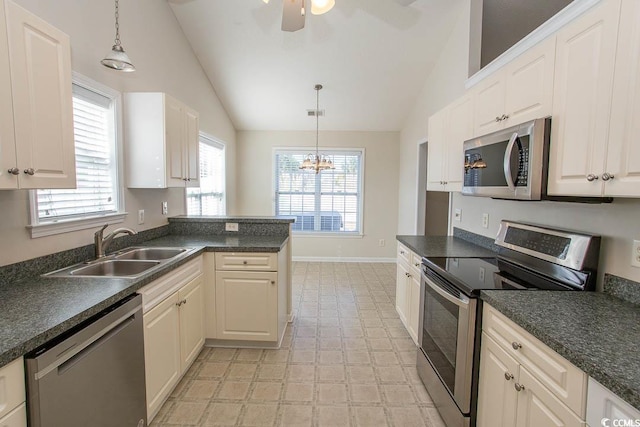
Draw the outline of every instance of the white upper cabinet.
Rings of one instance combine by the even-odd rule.
[[[126,93],[125,98],[125,118],[127,178],[129,188],[160,188],[198,186],[199,174],[198,149],[199,143],[199,118],[198,113],[177,100],[163,93]]]
[[[611,104],[620,6],[620,0],[602,0],[599,4],[559,31],[557,37],[551,144],[550,153],[548,195],[601,196],[604,192],[603,184],[608,177],[602,176],[606,169]],[[622,116],[628,117],[627,113],[623,111]]]
[[[0,103],[0,125],[0,188],[75,188],[76,182],[72,100],[70,41],[67,35],[11,1],[5,1],[0,18],[0,92],[2,96]]]
[[[482,81],[474,88],[475,100],[474,128],[473,136],[481,136],[503,128],[550,115],[552,106],[555,44],[555,37],[549,37]]]
[[[465,95],[429,118],[428,158],[427,173],[427,191],[461,191],[464,166],[463,144],[465,140],[470,139],[473,133],[473,98],[469,95]]]
[[[604,185],[604,194],[610,196],[640,197],[640,144],[638,140],[640,132],[640,1],[634,0],[626,0],[622,3],[612,100],[611,115],[607,154],[606,167],[599,172],[603,173],[600,179],[605,180],[604,172],[611,177]]]

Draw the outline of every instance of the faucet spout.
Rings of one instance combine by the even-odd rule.
[[[114,230],[105,237],[103,237],[103,232],[109,226],[106,223],[103,227],[94,234],[95,251],[95,255],[97,259],[105,256],[105,252],[112,242],[115,237],[120,234],[134,235],[138,233],[130,228],[125,227]]]

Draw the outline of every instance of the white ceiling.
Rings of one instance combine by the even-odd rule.
[[[401,6],[393,0],[337,0],[333,10],[319,17],[307,13],[305,29],[289,34],[280,30],[283,0],[272,0],[267,5],[261,0],[169,0],[171,7],[237,130],[315,130],[315,119],[307,116],[306,110],[315,108],[315,83],[324,84],[324,89],[320,93],[320,109],[326,110],[326,116],[320,119],[321,130],[349,130],[396,131],[400,130],[451,31],[453,24],[461,12],[462,0],[416,0],[410,7]]]

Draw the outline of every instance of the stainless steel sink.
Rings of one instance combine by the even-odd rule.
[[[187,251],[189,249],[181,248],[136,248],[115,256],[116,259],[125,260],[166,260],[179,255]]]
[[[121,260],[106,260],[75,269],[71,270],[68,274],[74,276],[82,276],[125,277],[138,275],[160,264],[160,261],[143,261]]]

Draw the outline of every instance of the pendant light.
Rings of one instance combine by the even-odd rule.
[[[115,41],[111,51],[107,54],[105,58],[101,60],[101,64],[109,68],[120,71],[129,72],[135,71],[135,68],[128,56],[121,45],[119,30],[119,0],[115,0],[115,28],[116,30]]]
[[[333,163],[328,156],[319,154],[319,117],[320,113],[319,106],[319,91],[324,87],[317,83],[314,88],[316,91],[316,96],[317,100],[315,113],[316,119],[316,149],[315,154],[309,153],[305,158],[299,168],[299,169],[313,171],[317,174],[322,170],[335,169]]]
[[[333,8],[335,4],[335,0],[311,0],[311,11],[313,15],[319,15],[323,14],[327,12]]]

